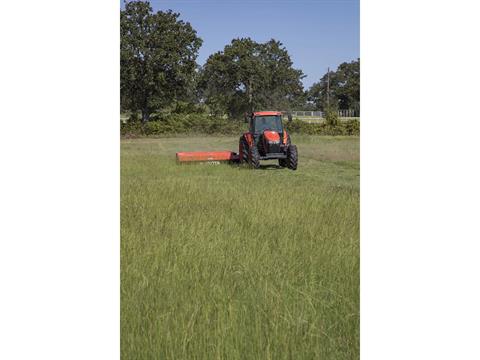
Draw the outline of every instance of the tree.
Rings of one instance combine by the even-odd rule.
[[[263,108],[288,109],[303,96],[303,89],[301,80],[304,76],[301,70],[293,69],[293,64],[287,51],[280,42],[273,39],[263,44],[256,42],[249,38],[235,39],[221,51],[211,55],[207,60],[202,70],[200,86],[204,100],[215,113],[220,114],[226,113],[232,117],[237,117],[247,111]]]
[[[121,79],[121,108],[135,111],[142,111],[142,122],[147,122],[153,110],[166,106],[176,99],[182,99],[190,96],[196,68],[196,58],[202,41],[188,22],[184,22],[178,19],[179,15],[170,10],[165,12],[159,11],[154,13],[148,2],[140,1],[133,1],[125,3],[125,9],[121,11],[121,39],[120,43]]]
[[[312,85],[308,92],[308,99],[315,104],[316,108],[325,112],[328,107],[342,109],[353,109],[360,112],[360,59],[349,63],[345,62],[340,65],[336,71],[331,71],[323,76],[320,81]],[[328,78],[329,80],[329,96],[327,96]],[[329,104],[326,103],[329,97]]]

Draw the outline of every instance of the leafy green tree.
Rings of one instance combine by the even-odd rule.
[[[312,85],[308,92],[308,99],[315,104],[316,108],[325,112],[328,108],[335,109],[353,109],[360,112],[360,59],[349,63],[345,62],[340,65],[336,71],[330,71],[330,74],[326,73],[318,82]],[[328,81],[329,77],[329,91],[327,95]]]
[[[227,114],[232,117],[237,117],[245,112],[263,108],[288,110],[296,102],[301,102],[304,94],[301,80],[304,76],[301,70],[293,69],[293,64],[287,51],[280,42],[273,39],[263,44],[256,42],[249,38],[235,39],[221,51],[211,55],[202,69],[202,75],[199,85],[204,99],[208,106],[217,114]]]
[[[125,9],[121,11],[121,39],[120,43],[121,79],[121,106],[123,110],[142,111],[142,122],[147,122],[152,112],[169,104],[176,99],[183,100],[189,98],[194,87],[196,63],[195,61],[202,41],[188,22],[184,22],[178,19],[179,15],[170,10],[165,12],[159,11],[154,13],[149,3],[144,1],[134,1],[125,3]]]

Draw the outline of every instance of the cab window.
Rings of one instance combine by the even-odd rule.
[[[263,133],[263,131],[268,130],[275,131],[280,133],[283,132],[282,124],[281,120],[281,116],[277,115],[272,115],[268,116],[257,116],[253,118],[252,125],[252,132],[257,133]]]

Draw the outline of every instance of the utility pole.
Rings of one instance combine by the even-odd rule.
[[[248,100],[250,111],[253,112],[253,105],[252,107],[253,99],[253,87],[252,80],[250,77],[248,86],[247,91],[248,89]]]
[[[327,108],[329,108],[329,100],[330,84],[330,75],[329,66],[327,69]]]

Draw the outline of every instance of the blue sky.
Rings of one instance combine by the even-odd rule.
[[[202,66],[210,54],[222,50],[233,38],[249,37],[258,42],[264,42],[272,38],[281,41],[287,49],[296,68],[300,69],[308,76],[302,81],[306,87],[310,86],[326,73],[328,67],[334,69],[342,62],[355,60],[360,56],[359,37],[359,0],[242,0],[150,0],[153,10],[163,10],[170,9],[181,14],[181,19],[190,22],[203,41],[197,61]]]

